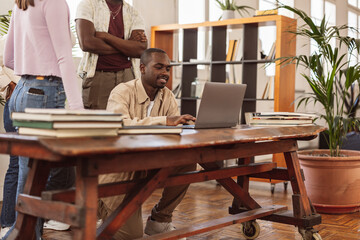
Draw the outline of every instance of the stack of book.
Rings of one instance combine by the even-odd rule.
[[[313,124],[314,120],[318,117],[314,114],[301,113],[291,112],[248,112],[246,113],[245,114],[245,120],[247,125],[267,125],[265,126],[273,125],[277,126],[280,125],[284,125],[288,126],[290,125],[294,125]]]
[[[114,113],[103,110],[78,110],[56,109],[48,109],[26,108],[24,112],[13,112],[11,116],[14,126],[18,127],[19,134],[28,135],[48,136],[61,138],[66,137],[102,136],[117,136],[118,129],[123,127],[122,126],[123,115]]]

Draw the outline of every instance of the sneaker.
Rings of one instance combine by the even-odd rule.
[[[12,227],[3,227],[5,228],[1,228],[0,239],[2,239],[10,229]]]
[[[153,235],[157,234],[171,231],[176,230],[176,229],[171,222],[159,222],[151,220],[151,218],[149,217],[146,224],[144,232],[148,235]],[[186,238],[182,238],[179,240],[186,240]]]
[[[100,220],[97,220],[96,224],[96,228],[99,228],[102,224],[103,223],[102,219],[98,219]]]
[[[48,220],[48,221],[44,223],[43,229],[48,229],[60,231],[65,231],[69,229],[70,227],[70,225],[53,220]]]

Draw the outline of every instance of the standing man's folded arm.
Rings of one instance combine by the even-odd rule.
[[[136,29],[131,32],[131,37],[127,40],[125,40],[110,34],[111,33],[103,32],[96,32],[95,36],[100,38],[115,48],[126,56],[128,56],[134,58],[140,58],[141,55],[146,48],[147,50],[147,39],[144,30]]]
[[[89,52],[102,55],[113,54],[118,53],[119,51],[99,37],[96,37],[96,33],[94,25],[91,21],[83,19],[77,19],[76,22],[76,29],[79,42],[81,49],[85,52]]]

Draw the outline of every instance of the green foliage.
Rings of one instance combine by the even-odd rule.
[[[249,14],[248,8],[249,9],[253,9],[252,7],[240,5],[236,5],[235,0],[215,0],[219,7],[223,10],[228,10],[237,11],[242,17],[242,13],[245,12],[248,14]]]
[[[326,121],[329,138],[328,144],[332,156],[338,156],[344,137],[349,130],[358,129],[359,124],[359,120],[355,118],[355,112],[358,107],[359,95],[354,95],[354,85],[360,85],[360,67],[358,63],[351,65],[351,57],[354,52],[358,55],[360,48],[359,40],[341,34],[342,30],[347,30],[352,29],[346,25],[340,26],[329,26],[324,15],[320,25],[316,25],[314,21],[304,12],[298,9],[283,5],[279,6],[294,13],[304,21],[304,24],[298,27],[294,34],[313,40],[316,44],[317,48],[315,52],[309,55],[301,55],[290,57],[281,58],[281,64],[296,64],[296,66],[302,66],[310,70],[309,74],[301,74],[312,89],[312,92],[304,95],[299,98],[298,107],[302,104],[319,103],[323,108],[325,113],[319,116]],[[335,39],[338,44],[336,47],[331,46]]]
[[[8,30],[10,22],[11,12],[10,10],[8,15],[1,15],[0,18],[0,35],[2,36],[6,34]]]
[[[3,105],[4,107],[5,103],[5,98],[4,100],[2,96],[0,96],[0,105]]]

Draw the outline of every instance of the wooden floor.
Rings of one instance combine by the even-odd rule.
[[[204,222],[207,220],[228,216],[227,209],[233,198],[221,187],[217,185],[213,180],[209,182],[192,184],[185,198],[176,210],[174,214],[173,221],[174,225],[179,228],[196,223]],[[324,240],[356,240],[360,239],[360,213],[344,215],[322,215],[323,223],[316,227]],[[252,195],[261,205],[268,205],[272,204],[287,205],[291,210],[291,190],[285,191],[282,183],[276,185],[275,193],[271,194],[269,183],[251,182],[250,190]],[[257,240],[300,240],[302,239],[296,228],[293,226],[258,220],[261,227],[261,233]],[[246,239],[240,234],[239,225],[233,225],[231,226],[204,234],[188,237],[189,240],[225,240]],[[158,200],[162,191],[158,189],[146,202],[143,207],[143,218],[145,222],[153,206]],[[59,232],[46,230],[44,236],[44,240],[63,239],[71,239],[71,231]]]

